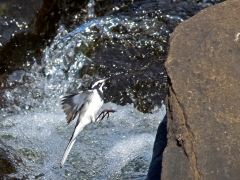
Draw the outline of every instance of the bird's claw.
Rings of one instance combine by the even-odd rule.
[[[96,122],[101,122],[107,116],[107,118],[109,118],[109,113],[113,113],[116,112],[116,110],[104,110],[98,115],[98,117],[96,118]],[[101,117],[101,119],[99,119]],[[102,116],[102,117],[101,116]]]

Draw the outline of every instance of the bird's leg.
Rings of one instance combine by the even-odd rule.
[[[103,110],[98,116],[95,121],[101,122],[104,119],[104,117],[106,117],[107,116],[107,118],[109,118],[109,113],[113,113],[116,112],[115,110]],[[100,120],[98,120],[101,117],[101,119]],[[102,117],[101,116],[102,116]]]

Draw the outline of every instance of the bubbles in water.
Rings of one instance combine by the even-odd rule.
[[[131,105],[120,106],[112,103],[108,103],[103,106],[103,109],[114,109],[118,111],[110,115],[109,119],[105,119],[101,124],[97,123],[88,125],[78,137],[68,158],[64,167],[60,170],[60,161],[75,126],[75,121],[68,126],[64,118],[64,114],[58,105],[53,113],[36,110],[28,113],[6,117],[0,122],[1,134],[2,139],[5,141],[21,154],[26,165],[26,171],[21,173],[26,177],[36,177],[41,175],[43,179],[61,179],[68,178],[73,179],[80,176],[84,179],[111,179],[114,177],[119,177],[113,179],[120,179],[124,176],[135,177],[146,177],[147,170],[150,163],[152,149],[155,137],[155,133],[158,125],[165,114],[165,107],[163,104],[162,108],[156,108],[154,114],[144,114],[138,111]]]

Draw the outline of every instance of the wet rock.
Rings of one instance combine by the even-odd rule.
[[[4,18],[0,19],[0,74],[10,73],[16,70],[27,68],[36,61],[40,64],[43,51],[44,48],[51,43],[51,41],[54,36],[59,25],[59,21],[62,20],[62,23],[66,24],[66,26],[71,26],[68,24],[73,24],[81,20],[80,15],[75,13],[78,12],[80,13],[87,1],[73,2],[71,3],[59,0],[36,0],[32,1],[24,0],[22,1],[15,0],[11,1],[7,1],[2,3],[0,7],[1,14]],[[69,21],[70,18],[75,20]],[[74,13],[75,18],[72,17]],[[64,22],[68,20],[68,23]],[[2,82],[1,77],[0,82]]]
[[[12,179],[10,178],[12,174],[16,174],[21,168],[21,165],[23,165],[22,159],[20,157],[14,149],[7,145],[2,141],[0,139],[0,179]]]
[[[240,155],[240,135],[239,131],[240,127],[240,101],[239,97],[240,83],[240,31],[239,27],[240,21],[239,17],[240,7],[240,2],[237,0],[232,0],[213,6],[202,11],[190,19],[179,25],[171,35],[169,55],[165,65],[171,82],[167,99],[167,111],[168,121],[167,125],[168,135],[167,134],[168,142],[163,154],[162,170],[161,179],[182,179],[186,180],[199,179],[239,179],[240,175],[239,167]]]

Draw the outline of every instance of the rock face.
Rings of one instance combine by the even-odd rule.
[[[171,35],[169,55],[165,65],[171,82],[167,99],[167,114],[168,120],[167,124],[168,138],[167,146],[164,151],[163,156],[161,179],[167,180],[220,179],[239,179],[240,175],[240,95],[240,13],[240,0],[231,0],[211,7],[204,10],[188,20],[179,25]]]

